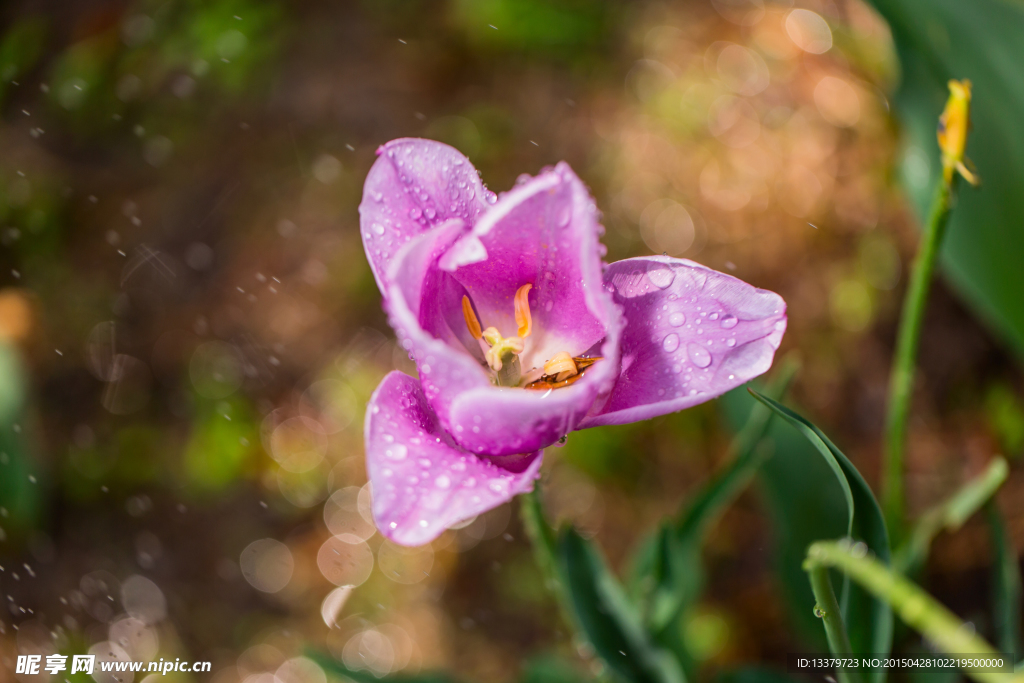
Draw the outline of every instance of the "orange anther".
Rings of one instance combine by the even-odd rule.
[[[563,351],[558,353],[544,364],[544,372],[545,376],[554,376],[557,381],[562,381],[577,374],[578,372],[577,366],[573,358],[568,352]]]
[[[529,306],[528,297],[532,284],[525,284],[518,289],[514,297],[515,317],[518,328],[518,336],[523,339],[530,334],[532,327],[532,319]]]
[[[480,323],[474,311],[468,296],[464,295],[462,299],[462,309],[465,321],[470,332],[474,339],[480,339],[482,336],[482,331]]]

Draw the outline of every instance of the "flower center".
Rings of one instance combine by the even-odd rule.
[[[581,377],[584,370],[601,358],[574,357],[565,351],[558,352],[555,356],[545,362],[542,368],[533,368],[524,373],[519,359],[525,348],[525,338],[532,333],[532,319],[528,298],[532,283],[520,286],[514,297],[515,320],[518,328],[516,336],[504,337],[496,327],[483,328],[468,296],[464,295],[462,299],[462,311],[469,332],[479,343],[487,364],[493,373],[493,380],[498,386],[534,389],[551,389],[570,385]]]

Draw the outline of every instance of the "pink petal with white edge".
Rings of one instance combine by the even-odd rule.
[[[664,257],[642,257],[615,262],[605,270],[605,283],[613,290],[616,302],[622,306],[626,321],[621,344],[621,373],[609,396],[581,423],[580,428],[638,421],[685,409],[718,396],[768,371],[786,328],[786,304],[780,296],[687,260]]]
[[[508,501],[517,494],[531,491],[543,458],[540,451],[533,453],[520,473],[513,473],[461,449],[440,426],[424,395],[417,380],[399,372],[392,372],[384,378],[370,400],[365,421],[365,438],[368,472],[373,491],[373,513],[378,528],[384,536],[397,543],[410,546],[428,543],[456,523],[483,513]]]

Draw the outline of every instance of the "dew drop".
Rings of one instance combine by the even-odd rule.
[[[397,444],[385,450],[385,456],[393,460],[399,461],[405,459],[408,453],[408,450],[406,446],[402,444]]]
[[[673,313],[669,317],[669,323],[674,327],[679,327],[686,323],[686,317],[684,313],[678,311]]]
[[[647,271],[647,276],[651,283],[660,289],[664,289],[671,285],[675,277],[675,273],[671,268],[665,267]]]
[[[720,324],[722,328],[727,329],[732,329],[737,325],[738,321],[736,317],[730,314],[726,314],[721,320]]]
[[[695,343],[690,343],[686,349],[691,360],[697,367],[704,368],[708,367],[711,364],[712,360],[711,354],[703,347]]]
[[[422,210],[418,207],[413,207],[409,212],[409,216],[414,220],[418,220],[422,215]]]
[[[725,341],[726,346],[730,347],[730,348],[735,346],[736,345],[736,341],[734,338],[730,338]]]
[[[442,474],[437,477],[434,482],[436,487],[440,489],[448,489],[451,484],[450,478],[446,475]]]
[[[679,338],[677,334],[673,333],[666,336],[663,341],[663,348],[665,351],[670,353],[675,351],[679,345]]]
[[[558,218],[558,226],[564,228],[569,224],[571,217],[571,207],[567,205],[563,206],[559,213]]]
[[[374,233],[378,235],[383,235],[385,231],[384,226],[379,223],[373,223],[371,228]]]

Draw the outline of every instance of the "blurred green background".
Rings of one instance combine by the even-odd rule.
[[[95,652],[120,658],[211,660],[214,675],[166,679],[260,683],[322,681],[325,673],[300,655],[316,649],[374,675],[447,668],[467,680],[576,680],[592,673],[594,662],[574,641],[541,584],[513,502],[418,550],[384,543],[369,522],[361,430],[363,405],[386,371],[416,369],[395,343],[361,247],[356,206],[377,145],[400,136],[431,137],[459,147],[498,193],[547,165],[566,159],[593,190],[607,230],[608,261],[652,252],[690,258],[781,294],[789,304],[789,329],[781,350],[803,361],[791,398],[834,438],[874,485],[888,369],[906,264],[916,245],[916,208],[925,205],[935,173],[934,129],[947,77],[974,78],[978,128],[968,148],[985,185],[964,190],[945,255],[950,279],[938,281],[925,325],[908,463],[909,503],[920,511],[981,470],[994,452],[1016,459],[1024,448],[1024,335],[1022,82],[1019,3],[988,0],[970,11],[951,1],[878,0],[878,11],[858,0],[763,3],[759,0],[395,0],[259,2],[255,0],[11,1],[0,7],[0,567],[0,681],[12,680],[15,654]],[[810,652],[824,643],[799,566],[808,539],[843,533],[845,511],[825,468],[799,439],[776,424],[772,452],[757,481],[712,531],[704,551],[706,590],[682,629],[703,679],[751,661],[784,667],[786,652]],[[547,453],[544,475],[549,508],[599,542],[619,571],[640,539],[721,464],[746,398],[743,394],[642,424],[580,432]],[[938,540],[923,584],[986,634],[991,551],[984,525],[973,523]],[[1024,481],[1015,468],[999,499],[1015,546],[1024,543]]]

